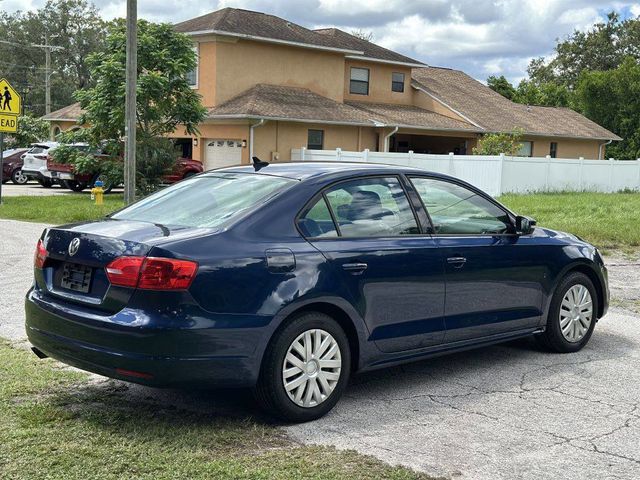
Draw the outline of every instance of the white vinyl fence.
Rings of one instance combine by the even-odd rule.
[[[360,152],[337,150],[311,150],[301,148],[291,150],[291,160],[296,161],[334,161],[380,163],[414,167],[429,171],[446,174],[462,179],[495,196],[505,193],[521,193],[545,191],[577,191],[614,192],[622,190],[640,190],[640,159],[631,161],[613,160],[562,159],[547,157],[512,157],[503,155],[491,156],[469,155],[438,155],[409,153],[385,153],[366,150]]]

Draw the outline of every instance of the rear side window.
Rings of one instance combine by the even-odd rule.
[[[408,235],[419,233],[417,223],[405,193],[398,179],[394,177],[387,178],[367,178],[343,182],[326,190],[325,195],[332,213],[337,222],[337,233],[343,237],[370,237]]]
[[[134,220],[166,225],[208,228],[217,227],[238,217],[297,182],[291,179],[266,175],[248,174],[219,173],[200,176],[180,182],[156,193],[114,214],[111,218],[122,220]]]
[[[428,178],[410,178],[431,218],[436,234],[443,234],[482,235],[507,233],[511,226],[511,222],[506,212],[482,196],[464,187],[450,182]]]
[[[322,196],[298,219],[298,226],[305,237],[338,237],[337,231],[324,197]]]

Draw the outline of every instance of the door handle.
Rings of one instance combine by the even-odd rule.
[[[453,265],[455,269],[456,268],[462,268],[466,262],[466,258],[464,257],[459,256],[455,257],[451,257],[447,258],[447,263]]]
[[[346,263],[342,265],[343,270],[347,271],[353,275],[359,275],[363,273],[368,267],[367,263]]]

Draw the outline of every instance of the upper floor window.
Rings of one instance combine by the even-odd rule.
[[[308,137],[307,148],[311,150],[323,150],[324,130],[308,129]]]
[[[369,95],[369,69],[365,68],[361,68],[351,67],[350,74],[350,93],[352,94]]]
[[[557,142],[550,142],[550,152],[549,154],[551,158],[556,158],[557,156],[557,149],[558,145]]]
[[[527,157],[531,157],[532,155],[533,143],[532,141],[522,141],[524,142],[520,142],[521,146],[517,153],[517,156]]]
[[[195,88],[198,84],[198,76],[199,56],[198,47],[194,45],[193,50],[196,56],[196,64],[195,68],[186,74],[186,78],[189,85]]]
[[[404,92],[405,73],[396,72],[392,72],[392,91],[395,92]]]

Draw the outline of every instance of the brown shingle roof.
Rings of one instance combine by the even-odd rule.
[[[434,130],[479,131],[479,129],[471,124],[451,118],[410,105],[400,105],[353,102],[340,103],[304,88],[259,84],[216,107],[209,110],[208,117],[212,119],[233,118],[256,118],[283,119],[324,123],[350,124],[368,126],[378,125],[403,126]]]
[[[79,102],[72,104],[67,106],[43,116],[42,119],[50,121],[77,121],[84,111],[82,109]]]
[[[275,85],[258,84],[233,98],[209,110],[208,118],[232,118],[259,117],[311,121],[366,125],[370,124],[368,115],[360,110],[348,105],[334,101],[304,88],[279,86]]]
[[[388,61],[390,62],[405,63],[422,66],[425,64],[409,57],[400,54],[382,47],[372,42],[362,39],[336,28],[327,28],[323,29],[318,29],[313,31],[332,38],[344,48],[355,50],[359,50],[363,52],[362,57]]]
[[[481,130],[472,124],[449,117],[411,105],[371,103],[349,101],[345,103],[368,113],[372,120],[392,126],[413,127],[432,130],[450,130],[461,131],[480,132]]]
[[[514,103],[461,71],[443,68],[428,67],[413,69],[412,74],[413,85],[434,96],[468,120],[489,131],[503,132],[521,128],[528,134],[535,135],[598,139],[605,140],[622,140],[618,136],[578,113],[567,108],[532,106]]]

